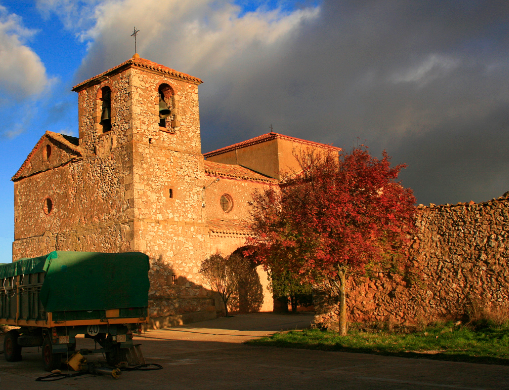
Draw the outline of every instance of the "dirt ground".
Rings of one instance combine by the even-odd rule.
[[[141,371],[123,372],[119,380],[110,377],[89,375],[52,382],[35,382],[36,378],[48,374],[42,369],[41,354],[37,347],[23,349],[23,362],[9,363],[0,356],[0,389],[106,389],[113,390],[157,388],[166,389],[390,389],[509,389],[509,366],[462,363],[380,356],[365,354],[257,347],[251,347],[241,343],[247,339],[263,336],[281,330],[307,327],[312,317],[308,315],[292,316],[260,313],[224,318],[183,326],[149,332],[135,339],[141,344],[147,362],[160,364],[164,369],[157,371]],[[88,348],[94,345],[90,340],[80,339],[77,348]],[[94,359],[103,359],[100,355]]]

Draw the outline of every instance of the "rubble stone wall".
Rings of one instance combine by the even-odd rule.
[[[130,169],[126,150],[120,150],[116,154],[103,158],[82,159],[23,179],[15,183],[15,240],[13,244],[13,259],[40,256],[55,250],[90,251],[112,252],[133,250],[131,245],[133,237],[133,221],[130,217],[130,199],[125,187],[125,178]],[[47,199],[51,200],[51,210],[47,210]]]
[[[350,278],[348,289],[349,320],[356,322],[370,322],[389,321],[397,323],[415,323],[446,319],[457,319],[466,318],[475,309],[496,309],[506,306],[509,301],[509,245],[507,240],[509,232],[509,198],[502,197],[490,201],[476,204],[472,202],[428,207],[418,206],[416,218],[417,231],[410,251],[408,272],[401,274],[380,274],[374,278]],[[335,298],[318,294],[315,307],[317,314],[315,321],[318,325],[328,327],[337,321]]]

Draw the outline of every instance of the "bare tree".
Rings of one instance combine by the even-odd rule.
[[[200,272],[209,284],[211,289],[219,294],[223,302],[226,316],[228,317],[228,303],[232,297],[237,296],[239,291],[239,285],[245,276],[249,271],[249,261],[242,256],[234,255],[228,257],[224,257],[219,254],[214,254],[202,262]]]

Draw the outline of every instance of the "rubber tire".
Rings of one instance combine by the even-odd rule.
[[[45,371],[52,371],[61,367],[62,363],[62,353],[52,353],[52,345],[51,340],[47,337],[45,337],[43,342],[42,349],[42,357]]]
[[[20,334],[15,330],[11,330],[5,335],[4,344],[4,354],[6,361],[10,362],[14,362],[22,360],[22,354],[21,356],[22,347],[18,344],[17,340]]]

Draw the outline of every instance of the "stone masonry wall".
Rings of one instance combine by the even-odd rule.
[[[390,275],[380,274],[373,279],[361,278],[349,281],[347,302],[349,306],[349,320],[356,322],[390,321],[397,323],[415,323],[446,319],[458,319],[467,318],[472,311],[481,308],[488,310],[506,307],[509,300],[509,245],[507,241],[509,230],[509,198],[502,197],[477,204],[473,202],[438,206],[432,204],[428,207],[419,206],[416,218],[417,231],[410,252],[410,265],[407,273]],[[318,325],[327,327],[337,321],[335,299],[324,295],[319,295],[316,304],[317,314],[315,321]]]
[[[209,238],[207,252],[207,256],[218,253],[227,257],[240,248],[244,248],[249,234],[247,227],[250,219],[250,203],[254,191],[258,190],[262,191],[267,188],[267,183],[222,177],[216,182],[217,178],[206,176],[205,180],[207,187],[205,191],[205,209],[209,230]],[[256,307],[258,311],[273,311],[273,298],[269,286],[267,273],[263,270],[263,266],[258,266],[256,271],[259,279],[254,282],[263,294],[261,301],[252,302],[252,307]],[[226,212],[222,209],[220,200],[223,195],[230,196],[233,204],[232,210]]]
[[[29,165],[39,165],[43,171],[15,182],[15,240],[13,244],[13,260],[43,255],[53,250],[119,252],[133,251],[134,207],[132,185],[133,168],[132,164],[133,154],[131,126],[132,117],[129,105],[131,99],[130,70],[121,72],[79,91],[78,99],[79,119],[79,148],[83,156],[71,159],[66,147],[47,137],[37,150],[30,155]],[[102,87],[108,87],[112,90],[111,113],[111,130],[104,134],[100,125],[102,105],[100,98]],[[43,208],[45,198],[51,198],[53,209],[49,214]],[[46,143],[51,145],[53,151],[49,162],[44,156]]]
[[[15,183],[15,240],[13,244],[13,259],[40,256],[54,250],[93,251],[113,252],[133,250],[131,246],[133,230],[133,221],[129,219],[129,211],[130,201],[125,189],[126,174],[129,170],[128,158],[124,152],[102,159],[98,158],[75,161],[60,167],[26,178]],[[46,198],[51,199],[53,209],[49,213],[44,208]]]
[[[150,278],[151,288],[149,295],[152,326],[160,327],[216,317],[216,301],[212,293],[203,287],[198,275],[199,259],[205,258],[208,235],[202,211],[202,193],[204,172],[200,136],[198,96],[198,85],[161,74],[140,69],[132,69],[132,98],[134,114],[133,130],[134,159],[133,189],[135,210],[135,225],[134,248],[150,256],[151,262]],[[158,89],[161,84],[169,85],[179,103],[179,126],[170,130],[159,127],[159,98]]]

